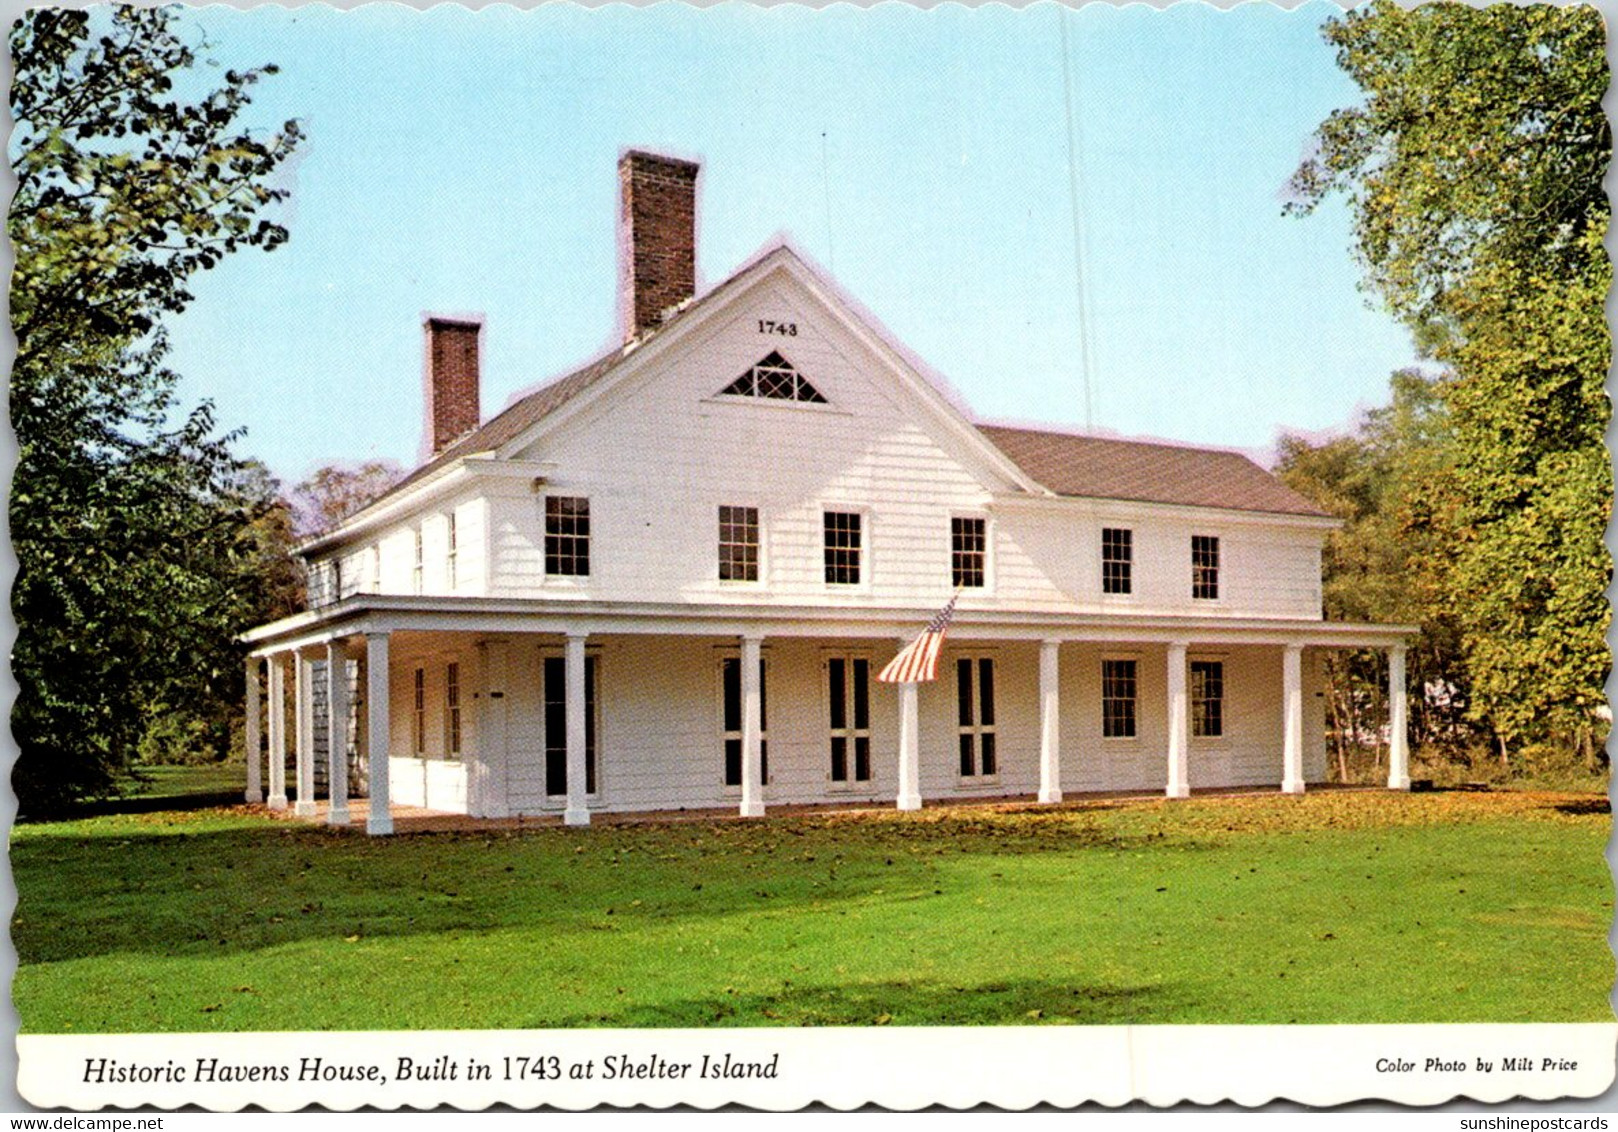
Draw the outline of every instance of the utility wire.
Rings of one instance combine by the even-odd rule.
[[[1074,110],[1075,96],[1065,6],[1057,5],[1055,14],[1059,23],[1063,70],[1071,214],[1074,250],[1073,254],[1075,295],[1079,344],[1078,352],[1084,424],[1087,432],[1094,429],[1094,403],[1091,354],[1092,324],[1085,279],[1088,258],[1082,212],[1083,193],[1081,164],[1082,146]]]
[[[823,187],[825,207],[828,263],[826,268],[835,279],[836,274],[834,245],[833,240],[831,199],[829,185],[829,163],[827,155],[827,133],[822,131],[822,159]]]

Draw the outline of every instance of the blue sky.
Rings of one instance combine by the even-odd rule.
[[[1079,346],[1060,25],[1057,8],[694,8],[666,3],[652,8],[431,9],[205,8],[191,13],[221,67],[276,62],[249,111],[255,123],[301,118],[308,138],[287,176],[289,243],[271,254],[242,252],[195,281],[196,303],[170,325],[185,399],[212,398],[223,426],[248,428],[241,448],[292,482],[327,461],[388,457],[412,465],[420,442],[421,312],[485,312],[484,409],[596,355],[614,341],[616,158],[623,147],[653,148],[701,160],[698,287],[713,285],[782,235],[815,260],[985,417],[1083,428],[1086,420]],[[1357,99],[1318,32],[1336,7],[1318,2],[1295,9],[1088,5],[1066,13],[1083,195],[1093,426],[1118,434],[1265,450],[1281,429],[1334,430],[1384,398],[1389,372],[1416,360],[1407,334],[1358,292],[1347,212],[1336,204],[1305,220],[1281,215],[1283,186],[1324,115]]]

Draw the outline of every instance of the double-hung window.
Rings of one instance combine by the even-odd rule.
[[[542,657],[543,738],[545,758],[545,788],[547,796],[558,797],[568,794],[566,694],[566,658],[560,654]],[[597,657],[586,654],[584,670],[585,776],[587,794],[597,794]]]
[[[588,576],[590,572],[590,523],[589,502],[588,498],[551,495],[545,498],[545,572],[547,576]]]
[[[1102,590],[1104,594],[1127,595],[1132,593],[1132,530],[1120,528],[1102,528]]]
[[[824,512],[824,576],[826,584],[841,585],[858,585],[861,581],[862,557],[862,515],[858,512],[828,510]]]
[[[446,729],[446,754],[452,758],[459,758],[462,750],[462,727],[460,677],[459,663],[452,662],[447,665],[445,689]]]
[[[958,658],[956,663],[957,681],[959,767],[962,778],[995,776],[997,769],[994,663],[991,657],[979,658]]]
[[[871,780],[869,660],[858,657],[831,657],[827,662],[830,745],[830,778],[834,783],[867,782]]]
[[[721,505],[718,510],[718,577],[721,582],[755,582],[759,580],[759,515],[757,507]]]
[[[1102,708],[1103,736],[1107,738],[1134,738],[1136,733],[1137,663],[1134,659],[1102,659]]]
[[[413,678],[413,728],[412,749],[417,756],[424,756],[426,749],[426,707],[425,668],[415,668]]]
[[[1223,733],[1223,665],[1221,661],[1195,660],[1190,662],[1191,729],[1194,737],[1221,737]]]
[[[951,522],[951,553],[952,585],[958,588],[980,588],[986,586],[987,566],[987,544],[986,521],[978,517],[952,517]]]
[[[721,662],[723,753],[723,784],[727,787],[741,787],[743,778],[743,743],[742,732],[743,718],[742,669],[740,657],[725,657]],[[769,782],[768,764],[767,663],[761,656],[759,664],[760,773],[762,783]]]
[[[423,536],[421,528],[417,527],[413,532],[414,539],[413,556],[413,593],[418,594],[423,593],[424,566],[424,559]]]
[[[1217,600],[1219,596],[1219,577],[1220,555],[1219,537],[1214,536],[1192,535],[1192,598],[1203,600]]]

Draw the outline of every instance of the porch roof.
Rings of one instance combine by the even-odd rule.
[[[255,628],[241,636],[254,655],[265,655],[365,633],[397,631],[560,634],[564,633],[847,638],[865,637],[896,641],[917,635],[937,609],[909,606],[818,607],[768,604],[714,604],[623,602],[445,596],[360,595]],[[958,639],[1080,642],[1298,645],[1335,648],[1385,648],[1405,643],[1420,630],[1414,625],[1337,622],[1307,619],[1164,615],[1086,609],[1004,610],[957,608],[949,632]]]

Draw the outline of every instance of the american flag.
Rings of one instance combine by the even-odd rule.
[[[959,595],[959,590],[932,619],[920,635],[896,655],[875,678],[880,682],[901,683],[932,681],[935,677],[938,656]]]

